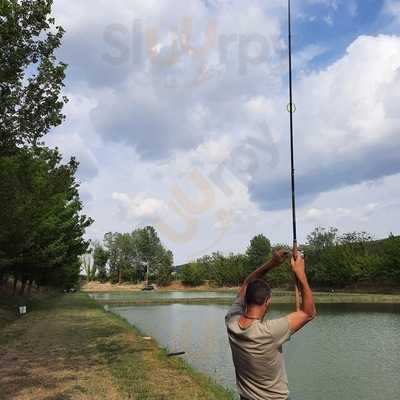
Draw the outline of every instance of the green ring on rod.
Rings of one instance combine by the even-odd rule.
[[[296,112],[296,105],[293,103],[288,103],[287,107],[287,111],[290,113],[292,113]]]

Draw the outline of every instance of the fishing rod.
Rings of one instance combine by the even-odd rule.
[[[291,0],[288,0],[288,36],[289,58],[289,101],[288,110],[290,117],[290,140],[291,162],[291,193],[292,215],[293,241],[293,257],[295,258],[297,254],[297,235],[296,212],[296,203],[295,180],[295,169],[294,146],[294,133],[293,114],[296,110],[293,100],[292,77],[292,40],[291,17]],[[299,310],[300,308],[300,300],[299,283],[297,277],[295,277],[295,287],[296,309]]]

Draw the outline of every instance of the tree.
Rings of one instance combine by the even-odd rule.
[[[200,259],[197,262],[203,269],[205,275],[204,277],[208,279],[218,286],[239,286],[247,276],[247,258],[245,255],[232,253],[227,256],[217,252],[212,254],[211,256],[207,256]]]
[[[129,282],[137,282],[139,278],[139,270],[137,261],[138,259],[138,250],[136,245],[136,241],[134,235],[127,233],[117,234],[116,242],[118,250],[119,260],[120,282],[128,281]]]
[[[138,278],[136,247],[134,239],[131,235],[127,233],[123,234],[119,233],[107,233],[104,238],[104,242],[109,258],[108,265],[109,263],[109,276],[112,283],[121,283],[124,281],[136,282]]]
[[[1,0],[0,5],[0,45],[1,49],[0,56],[0,154],[12,154],[19,147],[26,145],[37,145],[39,140],[48,133],[51,128],[61,124],[64,118],[62,111],[63,105],[67,102],[67,98],[61,95],[65,74],[66,64],[57,62],[54,51],[60,46],[64,31],[60,26],[55,26],[55,20],[50,16],[53,0]]]
[[[372,235],[364,231],[362,232],[352,231],[354,232],[345,233],[339,236],[337,240],[339,244],[344,244],[342,245],[351,244],[365,244],[371,242],[373,239]]]
[[[51,284],[55,286],[72,285],[78,281],[80,267],[79,256],[87,251],[88,243],[83,237],[86,228],[92,223],[91,219],[81,214],[82,208],[75,175],[78,164],[73,158],[68,164],[61,164],[61,156],[57,150],[36,147],[30,149],[22,148],[12,155],[0,156],[0,202],[3,206],[0,210],[0,268],[22,282],[22,293],[27,282],[35,280],[39,285]]]
[[[248,248],[247,249],[246,253],[248,261],[248,272],[253,271],[264,263],[265,263],[266,259],[271,256],[271,243],[263,234],[259,234],[252,239]]]
[[[89,253],[81,255],[80,258],[82,267],[85,273],[87,280],[87,281],[91,281],[95,280],[97,271],[96,267],[93,261],[93,257],[90,251]]]
[[[148,268],[150,278],[161,284],[166,284],[170,282],[172,278],[172,271],[173,257],[172,252],[166,249],[162,244],[155,229],[148,225],[147,227],[135,230],[131,233],[107,233],[104,239],[104,243],[109,255],[109,274],[112,282],[116,282],[144,280]]]
[[[109,232],[104,235],[104,245],[109,255],[109,277],[112,283],[121,283],[122,280],[120,263],[119,256],[119,252],[117,240],[118,234],[116,233]]]
[[[286,285],[290,285],[294,284],[294,279],[292,271],[290,265],[290,261],[289,259],[277,268],[272,269],[266,276],[267,281],[271,287],[282,287]],[[280,249],[285,249],[289,252],[291,252],[292,248],[285,244],[277,244],[273,246],[273,251]]]
[[[375,269],[373,273],[373,278],[376,283],[376,279],[384,285],[399,287],[400,283],[400,263],[399,259],[400,249],[400,236],[395,236],[391,233],[388,238],[382,241],[378,241],[373,244],[372,251],[379,256],[379,261],[375,265]]]
[[[64,118],[61,110],[68,99],[61,94],[64,84],[66,64],[56,61],[55,52],[60,45],[64,31],[51,16],[52,0],[0,0],[0,205],[0,275],[8,274],[14,278],[14,289],[18,280],[22,280],[21,295],[24,291],[26,284],[34,281],[39,285],[70,286],[78,282],[80,267],[79,256],[87,252],[88,242],[82,239],[86,228],[92,223],[91,219],[81,214],[82,208],[75,176],[78,164],[74,157],[66,164],[61,163],[62,156],[57,149],[49,150],[40,141],[52,128],[61,124]]]
[[[337,228],[331,227],[328,229],[321,227],[316,227],[307,237],[307,245],[311,247],[316,250],[320,250],[334,245],[337,243],[337,235],[338,231]]]
[[[185,265],[184,265],[180,273],[180,278],[183,284],[185,285],[194,287],[199,286],[204,283],[204,278],[205,272],[201,265],[197,263],[190,263]]]
[[[156,281],[159,286],[168,286],[172,281],[172,276],[173,270],[172,266],[167,265],[163,265],[165,266],[162,266],[158,269],[156,277]]]
[[[209,255],[204,256],[196,261],[196,264],[198,264],[203,272],[204,276],[203,275],[203,280],[207,279],[213,282],[217,285],[222,286],[224,283],[224,273],[223,269],[224,261],[223,262],[224,257],[222,253],[218,252],[214,252],[211,256]]]
[[[166,286],[170,284],[172,280],[173,266],[173,255],[172,251],[163,249],[161,256],[159,265],[156,271],[155,270],[155,275],[157,283],[161,286]]]
[[[107,270],[107,265],[109,258],[109,252],[102,247],[101,244],[96,242],[94,246],[93,255],[94,266],[96,267],[97,271],[97,277],[100,282],[106,282],[108,277]]]
[[[331,227],[327,229],[323,227],[316,227],[307,237],[307,242],[305,248],[304,247],[307,261],[307,271],[310,282],[316,281],[320,283],[326,266],[322,261],[322,252],[327,249],[333,247],[338,242],[337,238],[338,232],[337,228]]]
[[[311,282],[321,287],[377,287],[396,284],[396,274],[399,270],[399,265],[394,255],[399,249],[397,241],[397,251],[391,236],[387,239],[375,241],[369,233],[357,231],[338,235],[335,228],[326,229],[322,228],[317,228],[310,237],[309,244],[306,249],[307,268]]]

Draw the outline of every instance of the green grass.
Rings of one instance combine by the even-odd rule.
[[[62,295],[50,295],[30,303],[30,313],[22,317],[6,317],[7,323],[0,326],[0,399],[14,399],[18,400],[33,399],[92,399],[183,400],[194,400],[233,399],[233,394],[223,388],[204,375],[195,371],[179,358],[167,358],[165,350],[159,348],[155,341],[144,340],[141,334],[121,318],[105,311],[84,293]],[[13,300],[0,301],[0,308],[7,316],[14,306]]]

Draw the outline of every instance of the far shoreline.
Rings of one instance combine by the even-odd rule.
[[[214,287],[207,285],[192,288],[183,286],[180,282],[174,282],[171,286],[156,289],[153,293],[165,293],[177,291],[182,292],[197,292],[199,296],[188,299],[154,299],[150,298],[146,299],[97,299],[96,301],[101,304],[138,305],[165,304],[179,303],[186,304],[228,304],[232,303],[232,299],[238,291],[239,287]],[[334,291],[328,292],[318,291],[314,291],[314,297],[316,304],[400,304],[400,293],[386,293],[346,291]],[[114,293],[128,293],[142,292],[143,284],[116,284],[93,282],[89,282],[81,287],[81,291],[91,294]],[[274,304],[294,304],[294,292],[281,289],[273,289]],[[201,293],[209,292],[232,293],[232,298],[212,298],[202,297]]]
[[[98,281],[83,281],[79,290],[86,292],[109,292],[140,291],[144,288],[144,283],[131,283],[127,282],[121,283],[113,283],[107,282],[103,283]],[[162,292],[177,291],[204,292],[208,291],[217,292],[235,292],[239,290],[241,286],[216,286],[207,282],[198,286],[191,286],[185,285],[180,281],[173,281],[172,283],[166,286],[158,286],[153,283],[157,290]],[[378,288],[370,287],[327,288],[313,288],[314,293],[326,293],[363,294],[390,295],[400,295],[400,288],[390,287],[387,286]],[[291,292],[291,288],[283,287],[273,287],[272,290],[279,292]]]

